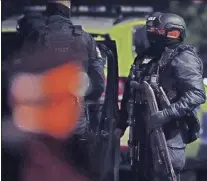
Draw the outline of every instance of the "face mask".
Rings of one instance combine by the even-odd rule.
[[[151,56],[156,56],[161,54],[165,49],[165,45],[163,37],[150,33],[148,33],[147,36],[149,40],[150,47],[148,51]]]
[[[134,35],[134,40],[135,50],[138,55],[143,53],[147,51],[146,50],[150,47],[149,42],[147,36],[146,30],[146,26],[144,26],[136,30],[135,34]]]
[[[148,33],[148,37],[150,44],[150,51],[152,55],[158,55],[162,54],[165,50],[166,47],[170,48],[174,48],[180,44],[181,42],[180,40],[176,39],[172,39],[164,37],[164,36],[153,34]]]

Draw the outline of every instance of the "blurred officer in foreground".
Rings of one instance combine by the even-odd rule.
[[[157,113],[150,115],[148,120],[148,113],[144,98],[141,92],[137,92],[134,98],[134,112],[133,116],[135,120],[134,136],[135,142],[138,136],[139,161],[140,165],[138,172],[139,174],[138,178],[143,181],[150,180],[168,180],[163,177],[163,170],[157,171],[149,169],[152,168],[151,154],[149,154],[152,150],[146,152],[149,148],[146,134],[152,131],[156,128],[163,128],[167,143],[168,150],[173,167],[177,176],[177,180],[179,180],[179,174],[182,170],[185,164],[185,151],[186,145],[194,141],[198,138],[200,126],[196,115],[194,111],[198,106],[204,103],[206,99],[202,76],[203,72],[203,66],[202,62],[192,47],[188,45],[184,45],[183,42],[185,38],[186,26],[183,18],[175,14],[165,13],[157,13],[151,15],[147,20],[145,29],[146,36],[150,45],[140,52],[135,60],[134,64],[136,68],[135,75],[136,82],[142,83],[142,81],[147,81],[150,85],[154,75],[157,75],[158,86],[162,86],[167,96],[171,103],[171,105],[159,110]],[[120,120],[115,131],[116,136],[122,137],[128,125],[127,121],[131,119],[129,116],[129,101],[131,93],[130,76],[126,82],[124,95],[121,103]],[[154,89],[156,95],[157,101],[160,109],[161,101],[159,96]],[[150,173],[151,177],[149,178],[148,169]],[[138,71],[141,76],[138,76]]]
[[[21,132],[25,133],[24,139],[21,137],[23,144],[20,149],[24,159],[23,166],[21,171],[23,181],[34,180],[66,180],[70,178],[75,181],[86,180],[87,177],[80,178],[79,173],[84,175],[85,171],[77,172],[84,164],[89,164],[86,144],[80,141],[87,132],[87,125],[85,105],[85,100],[91,100],[95,101],[99,99],[104,90],[105,85],[104,76],[104,66],[99,48],[96,45],[94,39],[79,26],[73,25],[70,19],[70,1],[61,1],[49,1],[45,14],[30,12],[26,14],[19,22],[18,34],[21,39],[21,44],[20,48],[11,59],[8,72],[9,78],[9,99],[12,110],[12,120],[16,127]],[[9,129],[5,129],[4,139],[7,143]],[[36,165],[42,165],[45,169],[40,173]],[[71,145],[68,151],[66,147],[69,141]],[[90,167],[85,166],[85,170]],[[73,170],[75,174],[71,175]],[[7,147],[14,145],[7,145]]]
[[[104,67],[104,63],[99,49],[96,44],[95,40],[87,33],[83,29],[79,29],[78,33],[81,33],[81,40],[83,43],[81,50],[85,50],[84,55],[84,65],[90,80],[91,85],[89,89],[89,93],[85,98],[86,101],[97,101],[100,97],[104,91],[105,85]],[[90,141],[84,139],[88,139],[87,130],[88,125],[87,124],[87,119],[86,115],[87,111],[85,107],[83,115],[82,114],[79,122],[78,120],[75,133],[71,139],[70,145],[72,156],[80,165],[84,165],[84,169],[89,169],[93,166],[90,165],[92,157],[89,153],[90,151],[88,145]],[[71,10],[70,9],[72,1],[66,1],[50,0],[47,6],[46,12],[46,16],[48,16],[55,21],[61,21],[56,25],[62,24],[62,20],[68,26],[72,26],[72,23],[70,19],[71,15]]]
[[[105,85],[104,69],[103,60],[101,56],[101,53],[99,49],[96,44],[95,40],[91,37],[91,35],[87,33],[79,27],[79,30],[78,28],[76,32],[81,34],[81,39],[76,41],[82,41],[82,52],[80,52],[83,57],[83,53],[85,58],[84,57],[83,63],[90,79],[91,89],[90,87],[91,92],[86,96],[86,100],[90,100],[97,101],[100,97],[104,91]],[[62,24],[64,24],[68,26],[72,26],[73,25],[70,19],[71,15],[71,11],[70,9],[71,5],[71,1],[69,0],[65,1],[55,0],[49,0],[46,11],[46,16],[50,17],[51,21],[56,21],[56,25],[59,26]],[[86,126],[86,120],[81,120],[77,126],[77,133],[80,134],[84,134]]]

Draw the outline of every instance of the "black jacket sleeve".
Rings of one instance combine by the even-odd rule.
[[[91,91],[87,97],[86,95],[86,99],[89,100],[98,100],[101,96],[105,89],[105,85],[104,66],[104,62],[101,56],[100,50],[99,49],[96,44],[95,40],[89,35],[88,34],[89,41],[87,47],[89,56],[88,71],[88,75],[90,79],[91,87]]]
[[[205,102],[206,98],[202,75],[203,75],[203,66],[202,62],[194,53],[189,51],[184,51],[186,52],[182,52],[179,56],[175,57],[172,63],[175,78],[177,81],[176,88],[181,98],[176,102],[166,109],[167,114],[172,118],[178,118],[183,116],[189,113],[195,109],[197,107]]]
[[[117,124],[117,128],[119,128],[123,130],[124,132],[128,126],[127,121],[128,117],[127,106],[129,97],[130,89],[130,83],[128,78],[125,84],[124,92],[122,101],[121,102],[120,117],[120,118]]]

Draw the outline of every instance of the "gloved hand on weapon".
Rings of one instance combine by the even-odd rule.
[[[124,131],[122,129],[118,128],[116,128],[114,132],[114,134],[115,134],[117,138],[121,138],[124,134]]]
[[[148,127],[150,130],[162,127],[165,124],[171,120],[169,115],[166,109],[164,109],[164,110],[156,112],[156,113],[151,114],[148,120],[149,120],[148,123]]]

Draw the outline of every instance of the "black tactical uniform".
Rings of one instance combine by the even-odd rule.
[[[80,58],[82,59],[84,66],[89,76],[91,84],[92,90],[88,96],[87,95],[86,100],[91,100],[95,101],[99,99],[104,90],[105,86],[104,67],[103,62],[100,51],[96,44],[95,40],[91,37],[91,35],[81,29],[80,30],[81,34],[82,34],[80,38],[76,41],[80,41],[79,43],[81,47],[80,48],[80,52],[77,52],[77,54],[80,54]],[[54,21],[58,22],[55,24],[59,26],[62,24],[62,26],[66,25],[67,26],[71,26],[73,25],[70,19],[70,9],[67,7],[61,4],[55,3],[49,3],[47,7],[46,14],[49,17],[51,25]],[[84,134],[86,129],[86,118],[84,113],[83,115],[78,123],[77,128],[77,134]]]
[[[183,168],[185,163],[185,152],[186,144],[195,140],[199,132],[197,118],[194,113],[196,107],[205,102],[205,93],[202,76],[203,70],[202,62],[191,46],[183,45],[182,42],[185,36],[185,24],[182,18],[174,14],[162,14],[157,17],[150,17],[147,21],[146,29],[147,31],[147,35],[150,45],[149,49],[138,56],[135,61],[135,66],[139,65],[144,72],[142,80],[149,81],[151,75],[157,71],[157,67],[159,64],[159,85],[162,86],[171,102],[171,106],[167,107],[154,115],[151,115],[150,120],[151,128],[163,127],[171,160],[175,171],[178,175]],[[140,141],[144,149],[147,144],[145,140],[146,111],[145,106],[142,102],[141,104],[136,104],[134,109],[135,119],[138,125],[136,135],[142,137]],[[127,81],[124,92],[123,99],[121,103],[120,120],[117,127],[125,131],[128,125],[127,122],[128,117],[127,104],[129,97],[130,82]],[[182,33],[177,39],[167,37],[167,33],[172,30],[177,30]],[[145,158],[146,152],[142,149],[140,155],[142,163],[145,163],[144,157]],[[183,122],[189,126],[189,130],[187,130],[182,126]],[[156,173],[155,179],[161,180],[159,173]],[[144,180],[148,180],[144,174],[140,177]],[[145,170],[144,170],[139,173],[145,173]],[[193,122],[192,126],[189,122]]]
[[[95,40],[91,36],[91,35],[81,29],[81,36],[77,39],[77,43],[79,43],[80,51],[76,53],[79,54],[82,61],[85,69],[90,79],[91,86],[91,90],[89,94],[85,98],[86,101],[90,100],[97,101],[100,97],[104,90],[105,86],[104,67],[104,63],[99,49],[96,44]],[[85,111],[82,115],[80,119],[77,123],[76,131],[74,135],[70,140],[68,147],[68,152],[72,158],[82,169],[83,166],[85,170],[90,170],[92,162],[92,158],[90,158],[90,143],[89,136],[87,132],[87,117],[86,113],[87,109],[85,106]],[[46,16],[48,16],[52,25],[53,21],[60,22],[56,24],[59,25],[64,24],[67,26],[73,26],[73,25],[70,19],[70,9],[65,6],[61,4],[55,3],[49,3],[46,10]]]
[[[55,3],[49,3],[44,16],[40,13],[27,13],[24,18],[19,21],[19,33],[21,41],[20,51],[12,58],[8,73],[10,75],[20,72],[38,73],[42,73],[53,68],[67,63],[71,60],[81,64],[82,67],[89,77],[91,86],[91,91],[86,95],[85,99],[95,101],[99,99],[104,90],[105,85],[104,66],[100,52],[94,39],[79,26],[74,26],[70,19],[70,9],[61,4]],[[87,154],[88,150],[85,144],[79,143],[80,137],[86,132],[87,126],[87,122],[85,113],[84,111],[81,117],[77,124],[77,128],[76,135],[71,140],[72,145],[67,152],[67,154],[76,154],[71,156],[73,160],[77,158],[76,162],[79,168],[85,163],[88,165],[88,156]],[[9,142],[8,144],[2,145],[8,147],[9,151],[4,153],[8,155],[9,161],[5,160],[6,164],[9,168],[13,164],[13,168],[5,169],[6,177],[10,175],[16,175],[13,177],[18,178],[17,164],[19,164],[19,156],[17,163],[13,163],[13,155],[19,154],[24,157],[26,155],[22,155],[23,151],[19,151],[18,153],[12,153],[16,151],[10,148]],[[18,144],[18,148],[22,149],[22,145]],[[21,143],[24,143],[25,139],[21,139]],[[9,174],[8,171],[14,172],[16,173]],[[65,47],[67,51],[62,51]],[[80,164],[78,161],[85,162]],[[38,139],[38,134],[36,135]]]

